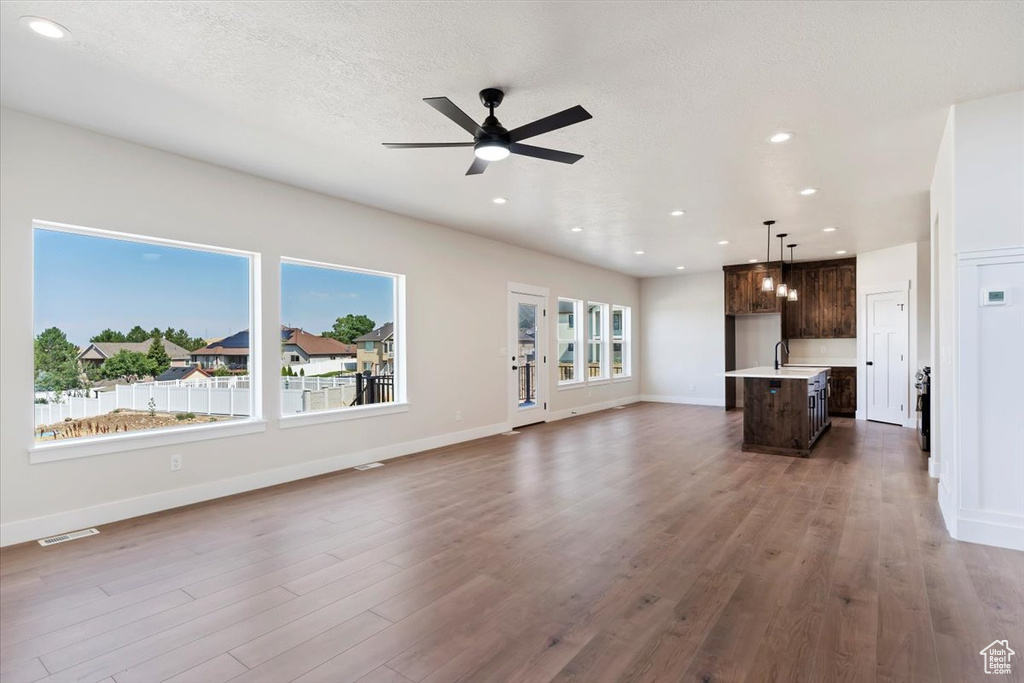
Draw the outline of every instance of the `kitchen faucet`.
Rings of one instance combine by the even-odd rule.
[[[785,350],[787,357],[790,352],[788,345],[784,340],[780,340],[775,346],[774,357],[775,355],[774,366],[776,371],[780,369],[779,348],[780,344]]]

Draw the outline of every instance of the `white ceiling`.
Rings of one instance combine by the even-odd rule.
[[[639,276],[675,274],[677,264],[692,272],[765,256],[764,218],[773,218],[798,243],[797,260],[867,251],[928,237],[927,196],[935,154],[949,104],[1024,88],[1024,2],[505,3],[33,2],[4,1],[0,7],[0,99],[3,105],[265,177]],[[497,85],[508,93],[497,114],[508,129],[580,103],[594,115],[592,120],[528,141],[586,155],[573,167],[514,155],[477,177],[463,176],[473,157],[470,149],[391,151],[381,141],[465,141],[469,135],[419,100],[444,94],[479,121],[485,114],[476,92]],[[71,29],[72,39],[52,42],[30,33],[18,21],[22,15],[42,15]],[[779,130],[796,131],[793,141],[775,146],[765,139]],[[796,194],[806,185],[822,189],[810,198]],[[507,206],[492,205],[495,196],[509,197]],[[688,211],[681,219],[668,216],[677,207]]]

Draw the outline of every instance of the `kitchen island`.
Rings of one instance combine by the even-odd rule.
[[[743,379],[744,440],[742,450],[807,457],[818,438],[832,425],[828,413],[828,367],[757,367],[726,372],[723,376]]]

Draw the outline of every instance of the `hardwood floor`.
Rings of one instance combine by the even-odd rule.
[[[0,551],[0,679],[4,682],[215,683],[220,681],[406,683],[513,681],[984,681],[980,649],[1003,637],[1024,656],[1024,554],[954,541],[946,533],[913,431],[838,418],[807,460],[741,452],[741,413],[689,406],[638,404],[391,461],[385,468],[327,476],[106,526],[98,536],[47,548],[28,544]],[[1013,681],[1024,666],[1014,661]]]

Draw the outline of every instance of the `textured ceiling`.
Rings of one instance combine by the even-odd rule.
[[[265,177],[640,276],[704,270],[765,255],[764,219],[773,218],[799,244],[798,260],[833,256],[838,248],[854,253],[927,238],[927,187],[949,104],[1024,88],[1024,2],[710,3],[626,3],[50,2],[4,1],[0,7],[0,99],[3,105]],[[463,175],[473,156],[469,149],[390,151],[381,141],[462,141],[469,136],[419,100],[445,94],[479,121],[485,115],[476,93],[486,86],[503,86],[508,96],[496,114],[508,128],[581,103],[595,119],[529,141],[586,155],[573,167],[515,156],[472,178]],[[71,29],[70,41],[42,40],[18,23],[21,15],[45,16]],[[765,139],[780,129],[797,133],[788,144],[770,145]],[[797,195],[806,185],[822,189],[811,198]],[[496,195],[511,199],[504,207],[490,203]],[[681,219],[668,216],[677,207],[688,211]]]

